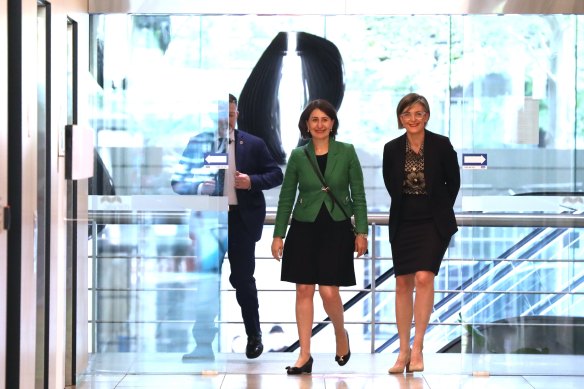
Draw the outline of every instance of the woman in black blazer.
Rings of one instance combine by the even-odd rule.
[[[389,226],[389,236],[396,279],[396,319],[400,344],[400,352],[394,366],[388,370],[391,374],[424,370],[422,350],[424,337],[433,307],[434,297],[434,280],[452,235],[458,230],[453,208],[460,186],[460,170],[456,153],[447,137],[428,131],[426,125],[430,117],[430,109],[427,100],[421,95],[410,93],[402,98],[396,109],[398,127],[406,129],[407,133],[385,144],[383,159],[383,174],[385,185],[391,198]],[[414,341],[410,350],[410,332],[413,317],[415,324]],[[413,296],[414,288],[416,292],[415,302]]]

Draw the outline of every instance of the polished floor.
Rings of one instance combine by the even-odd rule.
[[[266,353],[255,360],[248,360],[241,354],[219,354],[214,361],[204,361],[193,363],[182,363],[180,354],[159,354],[109,353],[92,355],[87,371],[78,377],[77,389],[146,388],[249,389],[363,389],[367,388],[408,389],[500,388],[507,389],[584,389],[584,356],[554,355],[511,355],[425,354],[425,372],[403,375],[389,375],[387,371],[396,356],[389,354],[354,354],[344,368],[337,365],[332,354],[314,354],[313,374],[287,377],[284,367],[295,362],[296,353]]]

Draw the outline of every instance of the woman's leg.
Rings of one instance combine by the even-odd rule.
[[[296,317],[300,347],[300,353],[297,361],[294,366],[299,367],[303,366],[309,359],[311,354],[310,346],[314,312],[313,299],[315,291],[315,285],[305,284],[296,284]]]
[[[414,308],[413,295],[415,275],[413,273],[404,275],[396,276],[396,287],[395,310],[398,334],[400,342],[400,351],[394,366],[390,370],[391,373],[399,373],[403,371],[410,358],[410,335]]]
[[[347,355],[349,351],[349,347],[348,340],[344,325],[344,311],[340,295],[338,286],[333,286],[319,285],[319,292],[322,299],[324,308],[333,325],[336,339],[336,355],[341,356]]]
[[[434,282],[435,274],[430,271],[418,271],[415,276],[415,287],[416,293],[414,305],[414,312],[415,332],[412,350],[411,364],[417,366],[423,367],[423,358],[422,354],[424,338],[433,308],[434,298]]]

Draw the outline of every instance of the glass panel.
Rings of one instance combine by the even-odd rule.
[[[93,125],[97,132],[96,175],[90,185],[90,208],[96,217],[92,231],[92,292],[91,303],[94,320],[90,324],[93,352],[162,352],[185,353],[191,351],[195,344],[208,347],[207,359],[212,359],[214,351],[224,352],[216,340],[221,271],[227,246],[227,199],[222,190],[222,177],[227,165],[227,156],[228,92],[223,89],[220,74],[213,70],[190,71],[166,56],[166,17],[94,17],[91,23],[96,35],[95,94],[92,98],[94,112]],[[198,343],[193,337],[196,331]]]
[[[99,154],[114,183],[115,193],[94,193],[93,204],[97,222],[94,244],[94,283],[95,351],[165,351],[182,355],[194,346],[191,332],[199,271],[197,247],[189,237],[195,220],[203,226],[202,241],[217,245],[217,234],[224,226],[220,216],[191,219],[191,210],[213,198],[194,195],[177,195],[170,185],[189,139],[201,131],[213,139],[218,128],[217,103],[228,93],[247,96],[262,115],[271,116],[270,129],[250,129],[275,139],[274,147],[288,153],[297,143],[297,117],[306,99],[313,93],[308,50],[297,50],[298,40],[288,39],[275,52],[267,49],[282,32],[300,31],[331,41],[341,54],[343,70],[342,101],[339,110],[339,140],[355,144],[364,170],[369,212],[378,221],[371,228],[370,258],[356,261],[357,286],[342,290],[353,351],[394,353],[398,348],[394,309],[395,287],[387,228],[389,200],[381,175],[382,144],[400,135],[393,112],[400,98],[412,90],[426,95],[432,107],[428,130],[451,137],[462,167],[462,188],[454,208],[459,215],[497,216],[515,215],[522,223],[461,226],[450,244],[436,281],[435,305],[425,343],[426,352],[460,352],[463,371],[496,371],[487,354],[501,352],[579,353],[575,340],[583,327],[575,318],[583,316],[583,262],[580,250],[580,228],[562,228],[526,222],[525,215],[580,214],[584,206],[580,173],[584,90],[584,59],[583,16],[570,15],[261,16],[141,15],[94,15],[91,19],[95,48],[92,61],[95,91],[91,98]],[[279,265],[270,255],[273,213],[269,213],[262,239],[257,243],[257,277],[263,333],[273,349],[295,350],[294,286],[279,281]],[[226,263],[219,277],[219,333],[213,347],[218,353],[243,352],[245,334]],[[312,351],[330,353],[331,331],[319,301],[315,301],[315,333]],[[263,81],[271,87],[261,98],[248,93],[250,76],[267,56],[272,67],[262,68]],[[540,326],[552,331],[566,330],[564,346],[530,344]],[[275,211],[279,188],[265,192],[268,211]],[[503,341],[502,328],[519,334],[512,345]],[[467,162],[468,155],[482,155],[487,160],[478,166]],[[202,168],[191,173],[213,178],[214,172]]]
[[[462,211],[548,213],[573,212],[579,207],[563,206],[563,200],[539,195],[569,195],[581,189],[580,184],[573,180],[575,139],[573,135],[575,106],[574,88],[576,33],[576,18],[562,15],[536,15],[529,17],[518,15],[468,16],[453,17],[452,42],[451,120],[450,135],[461,147],[463,162],[461,202]],[[559,264],[546,261],[574,258],[568,249],[557,258],[558,247],[570,239],[567,232],[560,229],[513,228],[509,229],[472,228],[459,233],[463,246],[470,245],[461,258],[472,258],[469,269],[470,279],[461,285],[466,292],[461,297],[458,315],[464,329],[461,339],[461,351],[476,354],[505,353],[534,353],[549,354],[576,353],[573,343],[568,348],[542,339],[557,339],[556,328],[574,324],[565,317],[548,316],[542,307],[571,283],[567,276],[572,263]],[[464,163],[464,153],[485,155],[487,169],[473,169]],[[489,359],[473,359],[473,371],[493,371]]]

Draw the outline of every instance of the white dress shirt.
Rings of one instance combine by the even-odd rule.
[[[235,178],[234,178],[236,170],[235,161],[235,137],[234,130],[230,129],[229,134],[228,157],[228,168],[225,174],[225,179],[224,190],[223,195],[228,197],[228,205],[237,205],[237,199],[235,187]]]

